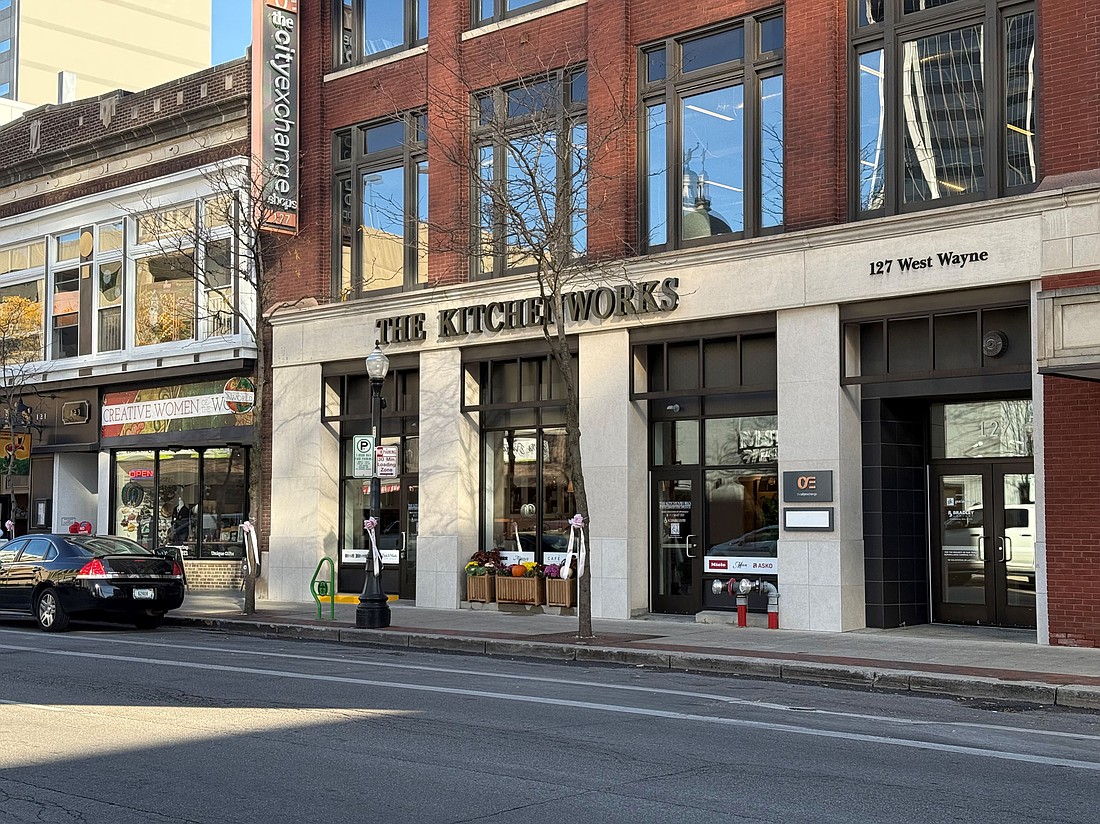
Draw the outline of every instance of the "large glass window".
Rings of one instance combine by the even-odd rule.
[[[752,236],[783,226],[783,85],[784,17],[773,11],[741,19],[715,31],[679,36],[642,48],[645,194],[642,230],[649,250],[673,247],[707,239]]]
[[[428,0],[335,0],[333,13],[335,65],[341,67],[363,62],[378,56],[407,49],[426,41],[428,24]]]
[[[43,350],[43,324],[44,320],[43,305],[44,280],[42,275],[32,279],[0,286],[0,366],[7,368],[41,359]]]
[[[381,290],[410,287],[427,282],[428,207],[425,115],[413,112],[399,118],[370,123],[337,132],[334,137],[334,186],[335,206],[333,288],[338,299],[348,300]]]
[[[1025,3],[1004,11],[996,0],[889,0],[862,3],[853,41],[858,86],[854,129],[858,136],[854,183],[860,215],[874,215],[924,207],[930,204],[995,197],[1024,190],[1037,182],[1036,24],[1034,10]]]
[[[477,230],[481,245],[476,258],[479,273],[486,276],[536,268],[549,250],[554,254],[581,255],[587,250],[587,130],[585,122],[587,98],[587,74],[583,68],[554,72],[476,96],[474,136],[477,171],[474,177]]]
[[[247,452],[244,448],[213,447],[204,449],[121,451],[115,454],[114,502],[111,533],[133,539],[149,548],[176,547],[188,559],[231,559],[243,557],[244,536],[240,528],[248,513],[248,477]]]
[[[473,0],[473,22],[478,25],[511,17],[538,7],[551,5],[558,0]]]

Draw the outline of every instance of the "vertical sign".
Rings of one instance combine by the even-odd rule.
[[[373,435],[358,435],[353,437],[352,460],[352,478],[370,478],[374,477],[376,469],[375,463],[376,453],[375,439]]]
[[[298,229],[299,155],[298,111],[299,105],[299,68],[298,64],[299,30],[298,0],[255,0],[252,63],[252,149],[256,172],[256,196],[263,218],[261,228],[296,234]]]

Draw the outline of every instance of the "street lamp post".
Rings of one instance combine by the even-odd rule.
[[[361,628],[384,628],[390,626],[391,616],[387,598],[382,588],[380,571],[375,574],[373,552],[369,552],[365,569],[365,581],[356,611],[356,627]],[[383,401],[382,396],[382,386],[389,369],[389,360],[377,345],[366,359],[365,364],[371,387],[372,427],[376,446],[380,442]],[[380,525],[381,487],[376,467],[370,481],[370,514]]]

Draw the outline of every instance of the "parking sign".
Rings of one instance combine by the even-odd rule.
[[[375,439],[373,435],[358,435],[353,437],[352,466],[352,478],[370,478],[374,476],[375,468]]]

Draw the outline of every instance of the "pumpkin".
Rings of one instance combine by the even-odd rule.
[[[511,566],[511,575],[514,577],[524,577],[526,573],[526,567],[521,564],[516,564]]]

